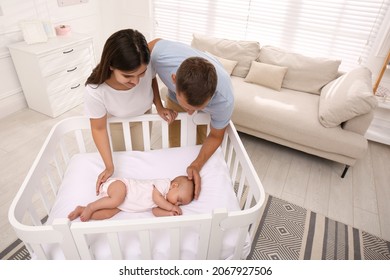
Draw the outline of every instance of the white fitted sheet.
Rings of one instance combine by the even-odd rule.
[[[200,146],[194,146],[141,152],[135,151],[114,153],[115,177],[130,177],[139,179],[168,178],[172,179],[179,175],[185,175],[187,166],[195,159],[199,152]],[[54,218],[64,218],[78,205],[84,205],[96,199],[95,190],[95,183],[98,175],[103,169],[103,164],[99,154],[95,153],[79,154],[72,157],[66,171],[55,203],[46,224],[51,224]],[[232,187],[232,182],[222,152],[219,148],[201,170],[202,187],[199,199],[194,201],[187,205],[182,206],[183,215],[192,215],[202,213],[208,213],[217,208],[225,208],[229,211],[239,210],[238,202]],[[197,228],[185,228],[181,243],[181,259],[195,259],[198,242]],[[169,250],[169,236],[165,229],[154,231],[151,235],[153,251],[153,259],[167,259]],[[133,233],[120,233],[119,236],[125,259],[140,259],[140,247],[137,234]],[[88,240],[96,259],[111,259],[108,242],[103,235],[96,235]],[[225,231],[221,259],[229,259],[233,254],[238,232],[233,229]],[[116,220],[121,219],[134,219],[154,217],[151,211],[139,213],[129,213],[121,212],[110,219]],[[45,249],[52,259],[64,259],[62,253],[53,245],[45,245]],[[242,255],[244,259],[249,253],[250,247],[249,238]],[[73,223],[82,222],[77,219]]]

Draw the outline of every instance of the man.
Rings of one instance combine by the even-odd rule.
[[[154,71],[168,88],[168,94],[166,107],[177,112],[186,112],[190,115],[199,110],[210,114],[211,119],[209,135],[202,137],[198,129],[198,144],[202,144],[201,150],[196,158],[187,168],[187,172],[189,180],[194,180],[195,186],[195,200],[199,195],[201,186],[200,171],[204,165],[220,145],[223,139],[225,130],[230,120],[233,111],[234,101],[233,90],[230,77],[221,64],[213,57],[208,55],[185,44],[161,39],[156,39],[149,43],[149,47],[151,51],[151,65]],[[172,123],[173,120],[166,119],[170,124],[170,138],[173,133],[177,134],[176,124]],[[179,137],[173,136],[170,142],[171,146],[177,146],[179,142]],[[157,82],[155,78],[153,81],[153,91],[158,90]]]

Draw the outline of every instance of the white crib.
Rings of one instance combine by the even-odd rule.
[[[72,117],[59,122],[53,127],[11,205],[9,211],[9,220],[19,238],[23,241],[33,258],[40,259],[125,259],[129,258],[148,259],[181,259],[185,258],[202,259],[243,259],[248,255],[260,217],[260,209],[264,201],[264,190],[232,122],[228,125],[223,142],[219,150],[224,164],[216,162],[210,169],[225,165],[230,182],[228,186],[222,186],[223,191],[216,194],[222,196],[232,192],[238,208],[229,209],[230,205],[222,206],[198,214],[196,207],[193,214],[179,216],[158,218],[148,214],[134,219],[128,218],[86,222],[69,221],[65,216],[54,216],[53,210],[57,205],[65,184],[64,180],[70,172],[68,166],[75,158],[84,159],[90,157],[100,159],[91,137],[89,118],[83,117]],[[109,122],[122,122],[125,138],[126,152],[118,152],[118,158],[132,158],[174,152],[173,157],[181,158],[183,148],[193,152],[191,162],[198,151],[195,144],[196,134],[196,124],[209,124],[208,114],[199,113],[192,116],[181,112],[178,117],[181,122],[181,148],[168,148],[168,124],[157,115],[152,114],[126,119],[111,118]],[[145,152],[132,152],[129,122],[142,122]],[[152,147],[153,133],[156,129],[161,130],[161,144],[158,149]],[[110,254],[99,255],[96,244],[103,244]],[[189,243],[194,244],[190,255],[183,249]],[[163,256],[156,254],[158,245],[168,254]],[[140,251],[135,256],[127,254],[133,247]],[[94,187],[84,187],[78,186],[79,190],[94,189]],[[212,192],[206,191],[202,186],[201,195]],[[88,168],[87,164],[79,162],[79,166]],[[158,241],[159,236],[165,236],[164,241]],[[131,241],[125,240],[129,236],[133,236]],[[224,177],[221,173],[213,177]],[[92,175],[95,181],[97,176]]]

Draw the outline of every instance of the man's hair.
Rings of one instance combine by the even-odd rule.
[[[210,99],[211,99],[215,92],[217,84],[217,76],[216,71],[214,65],[207,60],[201,57],[190,57],[183,61],[176,73],[176,91],[185,96],[187,103],[193,106],[201,106]]]

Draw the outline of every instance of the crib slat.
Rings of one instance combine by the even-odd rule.
[[[248,230],[248,226],[245,227],[243,227],[239,228],[239,235],[236,241],[234,253],[232,259],[237,260],[241,259],[242,249],[243,248],[247,237]]]
[[[221,146],[221,150],[222,150],[224,156],[226,157],[226,150],[228,142],[228,134],[226,133],[225,132]]]
[[[236,157],[235,156],[234,163],[232,173],[232,174],[231,178],[234,183],[236,180],[237,174],[239,163],[239,159]]]
[[[77,230],[73,229],[72,232],[75,243],[77,246],[80,257],[83,260],[90,260],[92,259],[92,255],[89,248],[87,241],[86,235],[85,235]]]
[[[181,241],[180,236],[180,228],[171,228],[170,231],[170,259],[176,260],[174,259],[180,259],[180,245]]]
[[[107,239],[108,239],[111,250],[113,260],[114,259],[119,260],[123,259],[123,255],[120,246],[118,235],[116,232],[110,232],[112,233],[107,233]]]
[[[74,242],[72,234],[70,230],[70,227],[71,223],[67,218],[63,218],[61,219],[56,219],[54,220],[52,225],[54,229],[55,230],[61,233],[63,241],[60,245],[66,259],[79,260],[80,258],[77,248]]]
[[[146,151],[150,151],[151,147],[150,138],[150,128],[149,121],[143,121],[142,124],[143,137],[144,149]]]
[[[222,228],[221,230],[220,225],[221,221],[227,217],[227,213],[226,209],[215,209],[213,212],[210,237],[209,244],[209,246],[207,255],[207,259],[219,259],[222,247],[223,233]]]
[[[162,136],[161,134],[162,140],[162,148],[168,148],[169,146],[169,136],[168,123],[164,121],[162,121],[161,124]]]
[[[228,157],[226,162],[227,162],[228,169],[230,170],[232,160],[233,156],[233,145],[230,145],[228,149]]]
[[[38,259],[42,260],[46,260],[48,259],[46,254],[41,245],[42,244],[36,244],[32,243],[30,244],[29,244],[32,249],[33,254],[37,256]]]
[[[48,171],[46,171],[46,176],[48,180],[50,186],[54,194],[57,194],[58,190],[58,186],[55,184],[52,176],[50,172]]]
[[[76,130],[75,133],[75,135],[79,151],[81,152],[79,153],[84,153],[86,152],[85,141],[83,136],[81,130]]]
[[[255,237],[255,235],[259,226],[260,222],[262,216],[260,215],[258,215],[257,219],[254,220],[252,224],[248,229],[248,234],[250,239],[251,245]]]
[[[151,260],[152,258],[151,251],[150,236],[150,232],[147,230],[141,230],[143,231],[139,231],[138,234],[140,240],[141,252],[141,258],[145,260]]]
[[[58,173],[59,178],[62,178],[64,173],[59,163],[57,155],[55,153],[54,158],[55,166]]]
[[[187,133],[187,119],[184,118],[180,120],[181,125],[180,134],[181,143],[180,144],[181,147],[188,146],[188,138],[189,138],[194,135],[189,136]]]
[[[207,258],[207,252],[209,245],[209,235],[211,228],[211,223],[206,222],[200,224],[199,233],[199,239],[197,256],[196,256],[198,260],[203,260]]]
[[[125,122],[122,122],[122,126],[124,137],[126,151],[131,151],[132,149],[131,132],[130,128],[129,123]]]
[[[61,153],[65,163],[65,165],[67,165],[69,161],[69,156],[68,152],[66,148],[66,145],[64,143],[64,139],[61,139],[60,143],[60,147]]]
[[[40,220],[36,211],[35,207],[32,206],[34,205],[30,205],[28,208],[28,213],[32,221],[35,226],[40,226],[42,225],[41,220]]]
[[[110,124],[112,123],[108,123],[107,126],[107,130],[108,134],[109,144],[111,148],[111,150],[113,146],[111,134],[111,128]]]
[[[38,188],[38,192],[41,199],[46,212],[48,215],[50,212],[50,210],[51,208],[49,200],[46,194],[46,192],[45,194],[41,188]]]
[[[251,203],[253,198],[254,197],[252,192],[252,188],[248,190],[248,194],[246,200],[244,209],[249,209],[251,207]]]
[[[244,188],[245,184],[245,178],[244,174],[242,174],[240,180],[237,192],[237,196],[239,203],[240,209],[242,209],[245,203],[245,197],[243,197]]]

